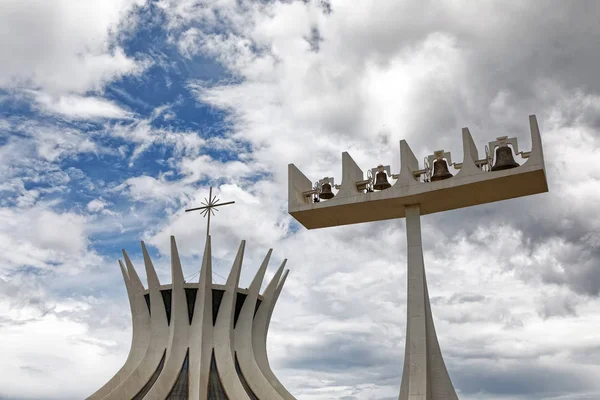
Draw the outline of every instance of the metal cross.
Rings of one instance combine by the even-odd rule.
[[[208,216],[207,227],[207,236],[209,236],[210,222],[211,213],[215,215],[214,211],[220,211],[215,207],[232,204],[236,203],[234,201],[222,203],[218,203],[219,201],[216,196],[212,197],[212,185],[210,188],[208,201],[205,197],[202,207],[198,207],[185,210],[186,212],[200,210],[204,210],[200,213],[205,217]]]

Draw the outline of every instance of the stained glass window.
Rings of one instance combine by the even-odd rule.
[[[240,293],[236,293],[236,301],[234,319],[234,328],[235,328],[240,313],[246,298],[246,294]]]
[[[172,291],[171,289],[167,289],[165,290],[161,290],[161,293],[163,300],[165,306],[168,324],[170,326],[171,310],[172,295]]]
[[[239,364],[237,356],[237,353],[235,353],[235,365],[236,371],[241,382],[250,399],[253,400],[259,400],[253,392],[252,390],[247,383],[247,382],[244,377]]]
[[[158,366],[156,370],[153,374],[148,382],[144,386],[136,396],[134,396],[132,400],[142,400],[144,397],[149,391],[158,378],[163,368],[165,359],[166,351],[165,351]]]
[[[255,308],[254,315],[255,317],[257,312],[259,308],[259,307],[262,302],[262,300],[258,299],[257,300]]]
[[[215,356],[213,350],[211,361],[211,366],[209,380],[208,396],[208,400],[229,400],[225,392],[221,383],[216,364]]]
[[[212,291],[212,295],[213,317],[213,326],[215,325],[219,309],[224,293],[224,291],[219,289],[213,289]]]
[[[149,293],[145,294],[144,293],[144,297],[150,314],[151,314],[150,297]]]
[[[185,288],[185,291],[188,309],[189,324],[191,325],[193,316],[196,299],[198,290],[197,288]]]
[[[189,400],[189,372],[188,374],[189,366],[189,348],[186,356],[178,377],[170,393],[165,400]]]

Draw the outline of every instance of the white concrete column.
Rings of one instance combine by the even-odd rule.
[[[155,372],[159,364],[168,345],[168,329],[166,313],[162,298],[160,291],[160,284],[151,261],[144,246],[143,245],[144,259],[148,280],[151,310],[150,317],[150,337],[148,347],[144,356],[138,365],[120,385],[103,398],[103,400],[120,400],[133,398],[144,386],[150,379]],[[136,272],[126,252],[123,250],[125,262],[130,280],[139,281],[139,277]]]
[[[405,357],[399,400],[458,400],[445,367],[434,328],[427,287],[424,266],[420,219],[420,205],[405,206],[407,241],[407,319]]]
[[[144,400],[159,400],[166,399],[169,395],[178,378],[188,351],[190,329],[186,296],[184,288],[184,278],[180,260],[176,244],[175,237],[171,235],[171,270],[172,274],[171,307],[168,341],[164,367],[155,383],[144,397]]]
[[[407,280],[407,321],[406,342],[405,365],[407,367],[403,373],[402,387],[408,385],[407,400],[428,400],[427,381],[427,350],[425,304],[424,281],[424,266],[422,248],[419,205],[406,206],[407,256],[408,261]]]
[[[249,287],[247,296],[242,307],[235,329],[235,348],[241,370],[247,384],[258,399],[280,400],[284,400],[263,374],[256,361],[252,344],[253,323],[259,291],[272,253],[272,249],[270,249]]]
[[[272,314],[276,303],[287,278],[289,270],[284,271],[287,259],[282,262],[282,263],[263,293],[263,301],[257,312],[253,322],[252,345],[256,362],[263,374],[283,399],[288,400],[295,400],[294,396],[292,396],[278,379],[272,370],[268,360],[266,348],[267,335]]]
[[[214,328],[214,348],[216,365],[223,388],[228,398],[232,400],[251,400],[241,382],[235,367],[234,354],[234,319],[238,285],[239,281],[245,246],[245,241],[242,241],[235,260],[225,286],[225,292],[222,299]]]
[[[198,289],[191,328],[189,362],[189,398],[196,400],[207,400],[210,374],[210,366],[212,357],[213,345],[213,317],[212,288],[212,262],[211,237],[207,236],[200,273]]]

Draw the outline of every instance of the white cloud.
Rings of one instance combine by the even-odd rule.
[[[46,162],[46,167],[57,169],[51,164],[69,157],[75,157],[83,153],[96,153],[111,152],[112,150],[100,147],[91,137],[92,133],[85,133],[78,129],[52,122],[18,119],[10,122],[10,128],[6,143],[0,148],[0,152],[3,156],[1,160],[3,166],[12,170],[24,168],[35,168]]]
[[[113,190],[119,191],[123,191],[129,195],[134,201],[151,202],[174,202],[180,199],[193,189],[188,187],[184,183],[177,181],[168,181],[163,175],[157,179],[150,176],[139,176],[137,177],[129,178]]]
[[[69,119],[78,120],[111,119],[119,119],[130,118],[132,114],[110,101],[99,97],[87,97],[76,95],[63,95],[56,97],[40,92],[33,92],[36,102],[42,113],[55,114]]]
[[[92,212],[96,212],[103,211],[109,203],[104,200],[104,199],[100,198],[90,201],[87,205],[87,207],[88,211]]]
[[[208,155],[201,155],[195,158],[187,157],[178,162],[177,168],[186,176],[185,181],[195,182],[204,178],[213,179],[218,179],[221,177],[226,177],[232,181],[238,181],[252,176],[260,171],[259,166],[252,162],[231,161],[223,162],[216,161]]]
[[[0,208],[0,272],[5,275],[24,266],[45,269],[57,269],[69,273],[76,273],[99,262],[100,258],[94,251],[88,248],[89,245],[86,232],[86,220],[84,216],[69,212],[58,213],[51,210],[47,204],[39,203],[32,207],[24,208]]]
[[[152,122],[159,117],[165,115],[169,115],[170,106],[162,106],[155,109],[150,117],[145,119],[137,119],[130,123],[122,123],[111,125],[107,124],[105,128],[109,135],[123,139],[135,144],[135,148],[130,157],[130,165],[132,165],[139,156],[153,145],[163,146],[167,146],[173,149],[176,155],[184,154],[190,156],[197,155],[205,143],[205,141],[196,131],[178,131],[168,128],[156,128],[152,126]]]
[[[118,325],[126,326],[128,318],[123,309],[94,298],[80,299],[67,298],[55,299],[50,292],[41,288],[36,278],[16,275],[5,281],[0,278],[0,329],[0,339],[3,344],[4,361],[0,366],[0,384],[2,395],[11,398],[43,398],[61,400],[83,398],[93,391],[97,375],[109,377],[124,362],[123,353],[127,351],[127,342],[116,342],[111,337],[118,336],[124,331]],[[99,326],[111,321],[109,327],[95,328],[93,338],[90,332],[90,317],[105,319]],[[95,368],[88,368],[91,362]],[[46,280],[51,280],[50,276],[45,276]]]
[[[3,2],[0,18],[0,87],[25,87],[39,88],[50,93],[70,92],[83,93],[92,90],[101,90],[105,83],[126,74],[136,74],[143,70],[146,63],[128,57],[120,46],[115,45],[115,34],[123,24],[126,17],[135,5],[141,5],[146,1],[140,0],[114,0],[99,2],[62,0],[50,2],[42,2],[31,0],[8,0]]]

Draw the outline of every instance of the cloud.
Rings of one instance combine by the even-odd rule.
[[[134,7],[145,3],[140,0],[113,0],[101,3],[61,1],[50,3],[41,3],[33,1],[10,0],[3,3],[3,10],[0,14],[0,52],[2,59],[0,66],[0,87],[11,88],[24,86],[43,90],[50,93],[69,92],[81,93],[100,90],[106,82],[128,74],[139,74],[145,67],[145,63],[128,57],[116,43],[115,33]]]
[[[69,212],[58,213],[53,211],[48,204],[39,203],[32,207],[18,209],[12,208],[0,208],[0,218],[2,222],[0,230],[0,245],[2,249],[0,257],[1,271],[4,275],[25,266],[42,269],[61,269],[75,273],[81,269],[94,264],[99,261],[98,255],[88,249],[88,242],[86,234],[86,220],[84,216]],[[60,231],[60,235],[55,234]]]
[[[91,201],[87,204],[87,209],[92,212],[96,212],[103,211],[108,204],[105,200],[104,200],[100,198],[99,199],[95,199]]]
[[[135,148],[129,158],[131,165],[146,151],[153,146],[160,146],[174,150],[175,155],[197,155],[205,143],[205,140],[195,131],[178,131],[169,127],[165,128],[160,128],[153,125],[154,121],[161,116],[170,115],[170,107],[166,105],[154,109],[151,115],[147,118],[140,118],[136,119],[132,122],[126,123],[106,124],[105,128],[106,134],[113,137],[122,139],[128,142],[135,144]]]
[[[131,118],[131,114],[114,103],[105,99],[97,97],[87,97],[75,95],[65,95],[55,98],[47,94],[38,92],[33,92],[35,100],[43,113],[54,114],[70,119],[77,120],[117,119]]]
[[[23,168],[37,169],[42,167],[55,168],[51,164],[70,157],[75,157],[81,154],[90,153],[101,153],[109,150],[100,146],[83,131],[68,125],[52,122],[30,120],[16,118],[6,121],[9,125],[6,136],[6,141],[0,149],[3,155],[3,166],[10,169]]]
[[[119,186],[114,189],[117,191],[122,191],[127,193],[130,198],[136,201],[149,202],[154,202],[158,201],[165,202],[175,202],[179,198],[186,195],[191,189],[178,181],[167,181],[163,175],[157,179],[149,176],[140,176],[128,179]]]
[[[127,350],[126,343],[115,342],[111,337],[128,329],[128,317],[123,310],[127,307],[118,308],[102,299],[55,298],[51,292],[44,289],[40,278],[18,274],[7,280],[0,279],[0,337],[5,347],[3,353],[6,358],[0,367],[0,384],[3,396],[10,398],[27,398],[70,399],[81,398],[89,394],[95,384],[97,374],[108,377],[124,360],[121,354]],[[53,280],[52,275],[45,275],[44,280]],[[89,337],[92,325],[95,337]],[[96,366],[92,369],[88,368],[90,362]],[[124,301],[124,296],[119,300]]]

